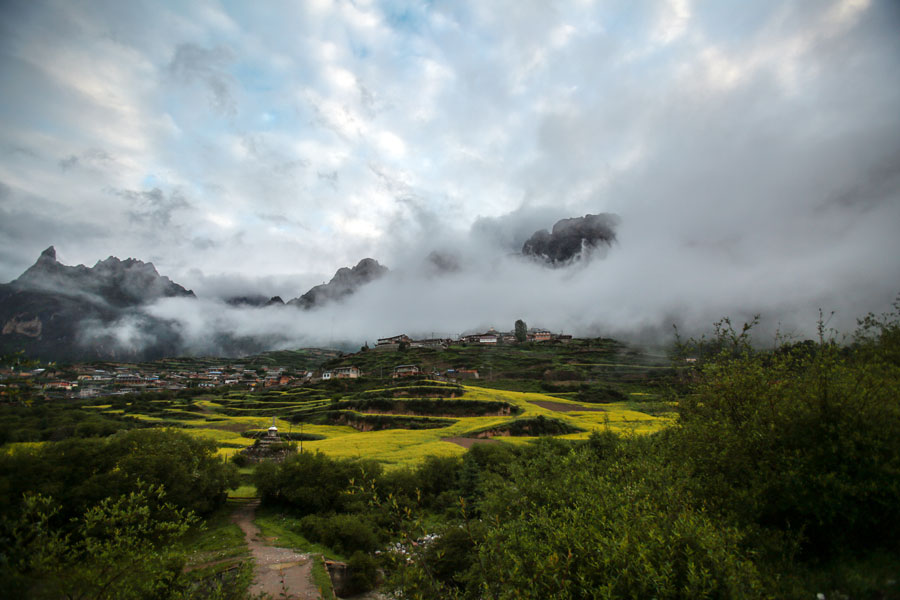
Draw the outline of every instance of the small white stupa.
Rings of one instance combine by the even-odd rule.
[[[267,434],[268,438],[279,438],[277,426],[275,424],[275,418],[273,415],[272,421],[272,425],[268,428],[268,432]]]

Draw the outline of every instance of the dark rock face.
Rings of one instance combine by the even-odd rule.
[[[152,264],[133,259],[121,260],[112,256],[90,268],[83,265],[67,266],[57,262],[55,249],[51,246],[42,253],[35,264],[14,281],[0,286],[0,352],[23,350],[31,356],[48,360],[77,360],[99,358],[119,360],[142,359],[172,354],[178,348],[180,337],[170,324],[140,312],[135,308],[165,297],[194,297],[194,293],[158,274]]]
[[[49,292],[72,296],[95,295],[95,300],[121,307],[145,304],[163,297],[194,297],[193,293],[158,273],[153,264],[130,258],[123,261],[111,256],[89,268],[83,265],[73,267],[63,265],[56,260],[55,248],[51,246],[41,254],[36,263],[10,284],[18,289]]]
[[[590,214],[580,217],[559,220],[553,227],[552,231],[540,230],[534,233],[524,244],[522,250],[523,255],[535,258],[555,267],[563,266],[588,257],[591,252],[598,248],[611,246],[616,239],[615,228],[619,222],[618,216],[607,213]]]
[[[268,305],[269,300],[266,296],[260,295],[247,295],[245,296],[238,296],[230,297],[225,300],[226,304],[236,307],[262,307]]]
[[[322,305],[326,303],[339,300],[352,294],[360,287],[382,276],[388,272],[387,268],[379,264],[375,259],[365,258],[352,268],[340,268],[328,283],[315,286],[298,298],[290,300],[287,304],[309,309]]]

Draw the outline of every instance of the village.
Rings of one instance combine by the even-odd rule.
[[[197,368],[160,368],[154,364],[117,364],[105,362],[62,366],[51,364],[33,368],[0,368],[0,398],[11,399],[17,390],[28,388],[29,394],[50,398],[72,398],[85,399],[147,392],[196,393],[229,386],[250,391],[275,387],[288,388],[324,381],[365,377],[398,378],[425,376],[436,380],[453,382],[480,378],[479,370],[470,368],[452,368],[441,371],[429,370],[418,364],[397,364],[390,371],[366,372],[353,365],[308,370],[275,365],[264,367],[249,365],[244,362],[223,363]],[[527,329],[524,343],[518,340],[514,332],[502,332],[491,328],[485,332],[459,335],[455,338],[431,338],[415,339],[405,334],[379,338],[373,348],[364,347],[362,351],[384,352],[420,348],[445,349],[453,345],[475,345],[487,347],[525,343],[566,343],[572,340],[572,335],[558,334],[542,329]]]

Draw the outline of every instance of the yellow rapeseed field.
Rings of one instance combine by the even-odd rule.
[[[322,436],[326,439],[303,442],[303,451],[319,451],[333,457],[375,459],[389,468],[414,465],[430,455],[446,456],[463,454],[464,446],[444,439],[474,437],[475,432],[496,428],[517,419],[538,417],[553,418],[578,428],[583,431],[559,436],[566,439],[586,439],[592,431],[608,429],[618,432],[645,434],[657,431],[671,423],[671,415],[655,416],[629,409],[626,403],[590,405],[538,393],[529,393],[464,386],[465,393],[461,400],[505,402],[523,409],[519,415],[503,416],[457,417],[452,425],[435,429],[387,429],[379,431],[362,432],[348,426],[299,424],[276,418],[275,423],[281,433],[302,433]],[[228,458],[242,447],[250,446],[254,440],[240,436],[243,430],[266,430],[272,423],[272,416],[230,416],[222,413],[223,404],[206,399],[194,402],[207,413],[205,419],[180,419],[177,410],[164,420],[178,423],[188,433],[220,444],[219,455]],[[531,437],[496,436],[496,440],[507,443],[522,444],[535,439]],[[158,416],[133,415],[148,421],[162,421]],[[555,410],[564,406],[572,407],[568,410]],[[543,407],[539,403],[553,403]]]

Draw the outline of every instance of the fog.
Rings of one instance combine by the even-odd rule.
[[[66,264],[90,263],[109,255],[152,261],[160,273],[196,293],[197,299],[163,300],[141,309],[147,318],[166,318],[192,353],[238,352],[240,338],[253,339],[246,347],[336,345],[351,348],[397,332],[452,335],[491,326],[508,331],[515,320],[576,335],[610,335],[650,343],[668,340],[674,323],[686,334],[699,333],[725,315],[739,322],[761,314],[760,339],[770,339],[776,330],[798,337],[812,336],[820,307],[838,331],[851,332],[859,315],[887,310],[900,289],[900,5],[890,0],[764,0],[727,4],[674,0],[660,1],[403,3],[394,0],[242,3],[61,2],[10,1],[0,34],[0,278],[14,279],[51,243]],[[520,257],[524,241],[561,219],[603,213],[619,216],[615,241],[588,259],[554,269]],[[341,302],[304,312],[291,307],[237,308],[222,301],[233,296],[295,298],[369,256],[392,271]],[[154,321],[138,319],[86,330],[85,339],[117,339],[124,348],[152,343]]]
[[[900,218],[896,204],[868,216],[872,223],[838,237],[828,228],[819,235],[828,238],[829,244],[797,246],[772,268],[772,261],[760,258],[771,252],[780,252],[777,223],[773,233],[758,232],[747,245],[723,243],[719,250],[686,238],[675,228],[655,228],[656,222],[634,224],[625,218],[619,228],[616,243],[606,252],[595,253],[565,268],[553,269],[513,252],[526,232],[508,237],[484,235],[485,227],[480,223],[467,234],[444,234],[436,248],[422,240],[382,278],[364,286],[346,299],[306,311],[292,306],[237,308],[210,297],[163,299],[146,310],[155,317],[174,321],[187,342],[187,351],[204,354],[216,349],[213,341],[222,335],[253,338],[273,347],[336,346],[353,349],[382,337],[399,334],[447,337],[487,329],[511,330],[516,319],[524,319],[528,325],[580,336],[611,336],[643,344],[656,345],[671,342],[675,324],[683,335],[698,335],[709,331],[716,320],[728,316],[738,325],[759,314],[762,322],[756,331],[756,343],[770,344],[775,334],[801,339],[814,336],[820,308],[824,311],[829,327],[842,335],[853,331],[857,319],[870,311],[885,311],[900,291],[900,271],[893,264],[893,277],[882,277],[884,270],[869,270],[858,266],[894,260],[883,247],[866,243],[865,236],[878,226],[889,230]],[[437,270],[429,254],[434,248],[458,268]]]

